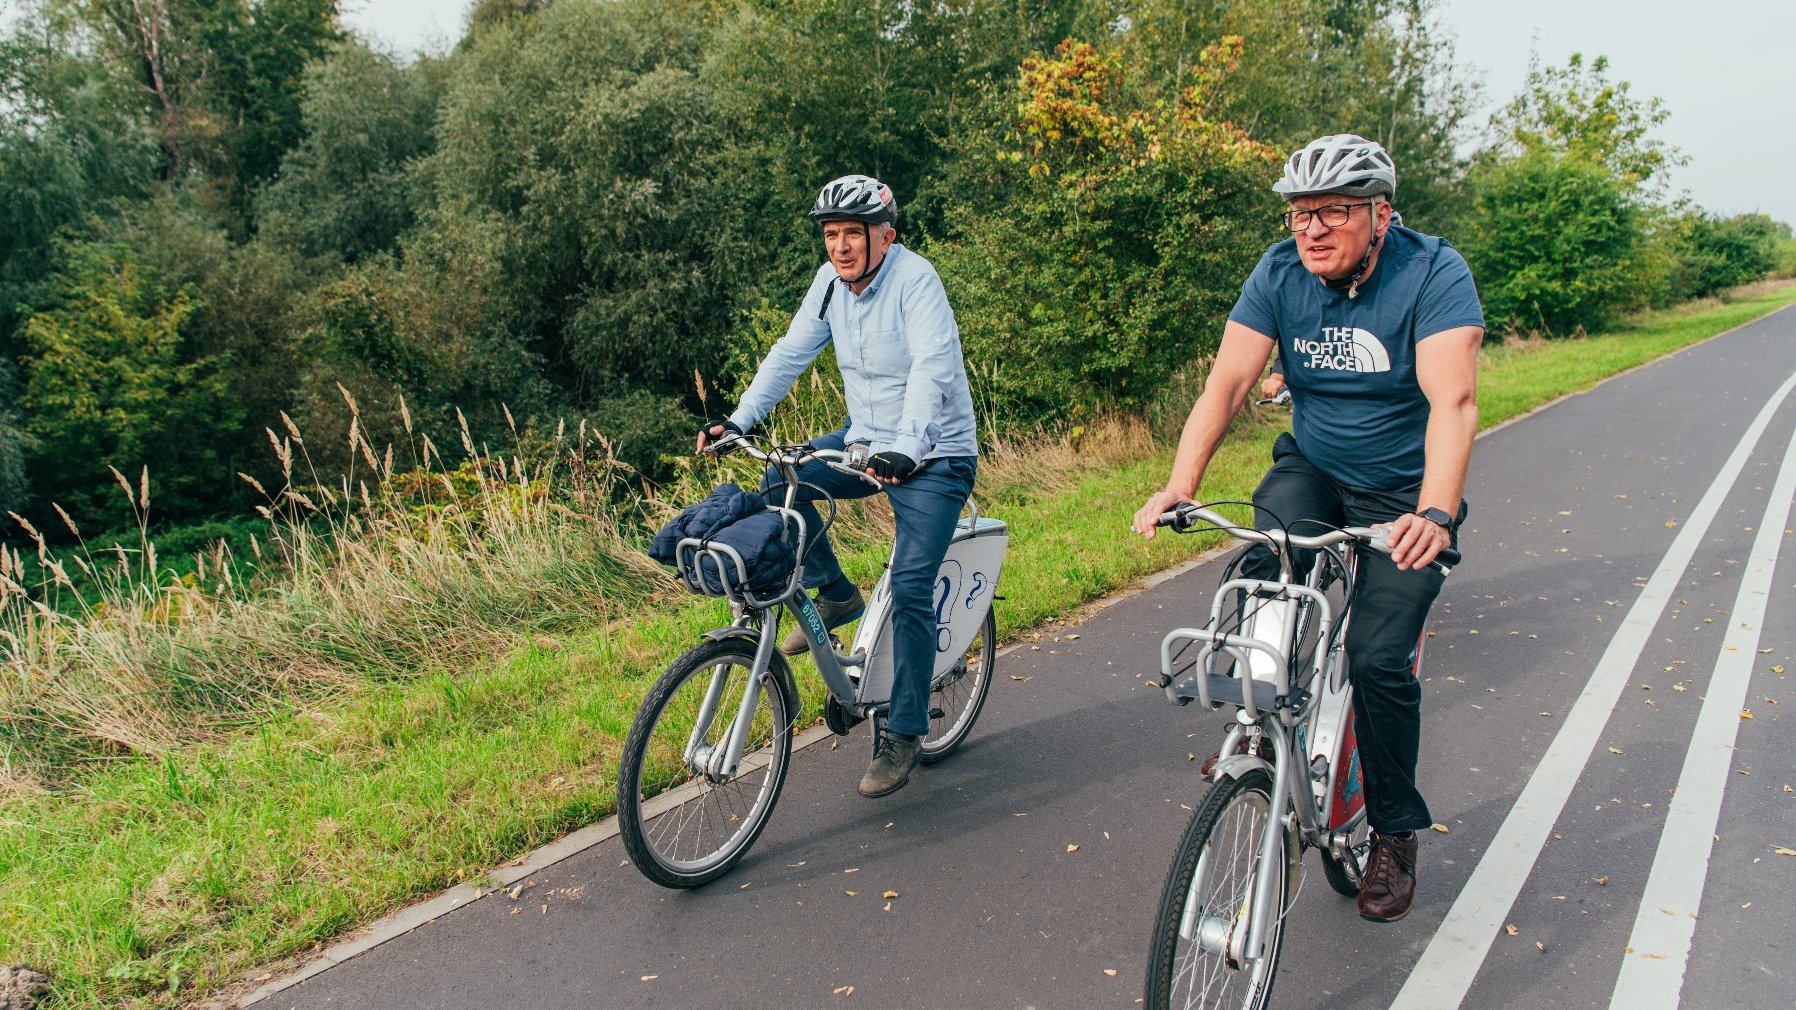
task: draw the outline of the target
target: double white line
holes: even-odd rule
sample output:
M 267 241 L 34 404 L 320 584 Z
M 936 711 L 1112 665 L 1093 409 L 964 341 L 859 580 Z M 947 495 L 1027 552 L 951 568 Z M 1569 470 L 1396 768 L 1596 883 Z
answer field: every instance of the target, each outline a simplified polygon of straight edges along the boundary
M 1461 1004 L 1575 786 L 1645 646 L 1690 561 L 1771 420 L 1796 385 L 1795 374 L 1783 383 L 1756 417 L 1692 513 L 1609 644 L 1586 685 L 1518 799 L 1392 1005 L 1392 1010 L 1440 1010 Z M 1707 869 L 1732 749 L 1781 535 L 1796 491 L 1796 442 L 1794 438 L 1757 536 L 1726 640 L 1704 703 L 1630 943 L 1637 953 L 1625 960 L 1612 1010 L 1676 1006 Z

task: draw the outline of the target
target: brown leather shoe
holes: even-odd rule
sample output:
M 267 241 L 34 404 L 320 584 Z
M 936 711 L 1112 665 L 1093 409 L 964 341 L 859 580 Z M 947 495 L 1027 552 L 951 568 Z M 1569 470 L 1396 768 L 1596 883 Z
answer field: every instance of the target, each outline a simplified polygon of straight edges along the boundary
M 1371 834 L 1371 843 L 1358 897 L 1358 911 L 1361 917 L 1369 921 L 1385 923 L 1398 921 L 1409 913 L 1415 892 L 1415 871 L 1418 843 L 1413 833 L 1406 839 L 1382 835 L 1375 831 Z

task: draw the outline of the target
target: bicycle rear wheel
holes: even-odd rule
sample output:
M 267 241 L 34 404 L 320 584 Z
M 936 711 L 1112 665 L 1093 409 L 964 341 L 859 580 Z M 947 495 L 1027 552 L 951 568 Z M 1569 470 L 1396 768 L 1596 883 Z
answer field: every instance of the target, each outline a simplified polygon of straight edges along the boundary
M 1283 915 L 1290 899 L 1291 839 L 1271 809 L 1272 780 L 1265 771 L 1256 769 L 1236 778 L 1224 778 L 1213 786 L 1190 822 L 1171 867 L 1156 919 L 1146 982 L 1146 1006 L 1152 1010 L 1214 1008 L 1253 1010 L 1267 1006 L 1282 945 Z M 1242 957 L 1256 882 L 1263 871 L 1276 874 L 1277 907 L 1257 912 L 1277 917 L 1267 930 L 1265 951 L 1257 961 Z M 1267 830 L 1278 831 L 1283 839 L 1275 866 L 1261 867 L 1261 850 Z
M 746 638 L 705 642 L 679 657 L 653 686 L 639 710 L 625 744 L 618 775 L 617 804 L 620 834 L 634 864 L 649 880 L 670 888 L 694 888 L 725 874 L 746 852 L 765 826 L 783 784 L 791 752 L 791 727 L 798 711 L 790 676 L 776 652 L 751 714 L 741 761 L 730 776 L 707 767 L 706 755 L 721 751 L 735 721 L 742 717 L 741 702 L 751 682 L 756 643 Z M 700 724 L 707 696 L 711 696 L 710 717 Z
M 929 729 L 922 743 L 922 764 L 932 764 L 948 757 L 966 738 L 978 716 L 990 689 L 996 648 L 995 615 L 989 608 L 984 620 L 965 653 L 952 669 L 938 677 L 932 685 L 930 697 Z

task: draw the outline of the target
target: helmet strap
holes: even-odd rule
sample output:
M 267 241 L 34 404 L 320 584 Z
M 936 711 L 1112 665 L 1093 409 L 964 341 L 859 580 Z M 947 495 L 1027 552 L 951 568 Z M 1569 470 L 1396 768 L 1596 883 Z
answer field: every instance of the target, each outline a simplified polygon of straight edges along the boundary
M 1346 278 L 1335 280 L 1323 279 L 1324 285 L 1334 290 L 1346 289 L 1349 299 L 1356 299 L 1360 282 L 1364 277 L 1381 242 L 1382 235 L 1375 232 L 1354 271 Z

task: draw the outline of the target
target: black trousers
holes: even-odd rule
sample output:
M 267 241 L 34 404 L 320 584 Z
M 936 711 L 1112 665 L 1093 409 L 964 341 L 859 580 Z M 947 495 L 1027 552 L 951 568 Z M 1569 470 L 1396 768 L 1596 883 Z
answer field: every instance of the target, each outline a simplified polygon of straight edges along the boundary
M 1353 609 L 1345 643 L 1354 695 L 1355 726 L 1370 825 L 1382 834 L 1430 828 L 1434 821 L 1414 781 L 1420 742 L 1421 687 L 1413 672 L 1415 653 L 1427 616 L 1445 578 L 1433 569 L 1400 571 L 1386 555 L 1368 550 L 1359 552 Z M 1293 535 L 1316 535 L 1333 526 L 1370 525 L 1391 521 L 1416 509 L 1419 486 L 1388 490 L 1353 488 L 1337 482 L 1304 457 L 1289 434 L 1281 435 L 1273 451 L 1274 463 L 1254 493 L 1256 528 L 1270 530 L 1288 526 Z M 1250 578 L 1277 579 L 1279 564 L 1269 547 L 1251 547 L 1241 569 Z M 1292 556 L 1298 571 L 1306 574 L 1315 552 L 1305 550 Z M 1452 527 L 1453 544 L 1468 509 L 1462 501 Z

